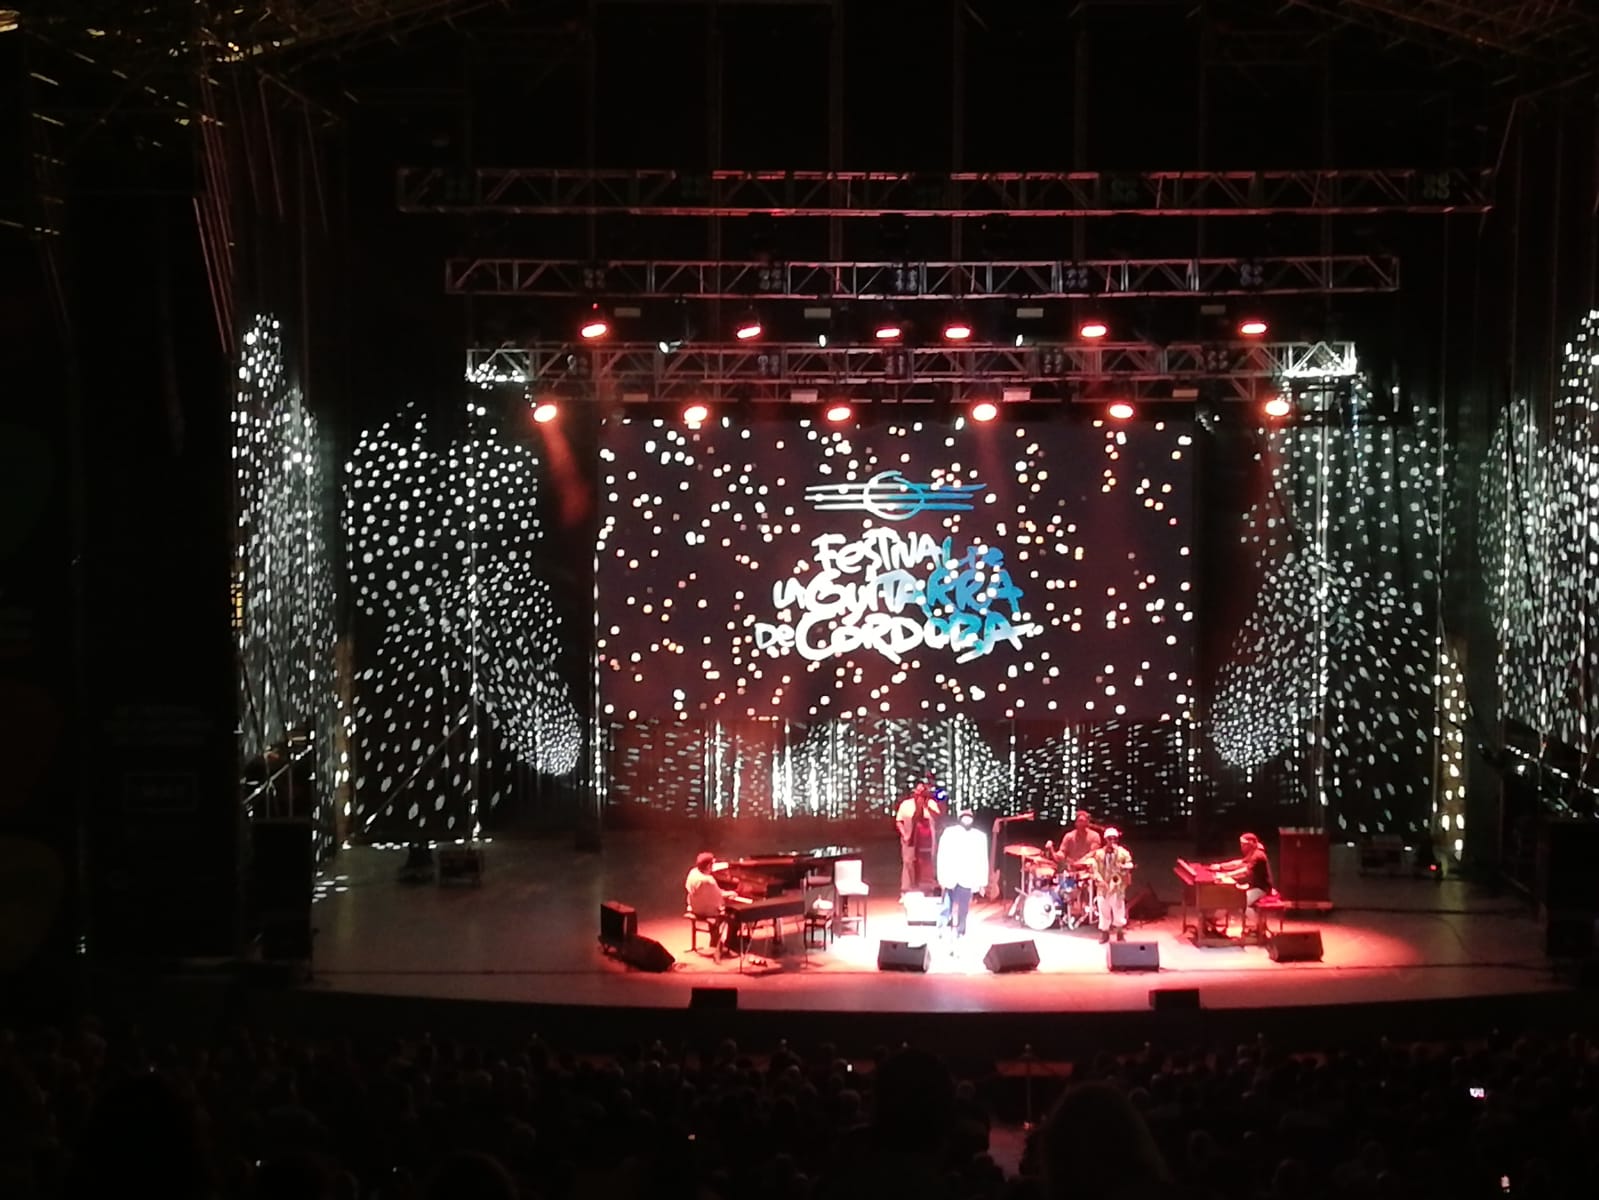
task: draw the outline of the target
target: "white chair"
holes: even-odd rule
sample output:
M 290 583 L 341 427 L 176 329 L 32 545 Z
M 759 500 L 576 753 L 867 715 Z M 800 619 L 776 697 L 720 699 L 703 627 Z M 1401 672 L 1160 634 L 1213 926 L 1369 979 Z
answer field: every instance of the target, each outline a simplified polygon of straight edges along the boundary
M 833 878 L 835 895 L 839 899 L 836 923 L 844 932 L 855 931 L 865 935 L 870 887 L 863 881 L 863 865 L 860 859 L 845 859 L 836 863 Z M 859 911 L 853 911 L 852 900 L 859 900 Z

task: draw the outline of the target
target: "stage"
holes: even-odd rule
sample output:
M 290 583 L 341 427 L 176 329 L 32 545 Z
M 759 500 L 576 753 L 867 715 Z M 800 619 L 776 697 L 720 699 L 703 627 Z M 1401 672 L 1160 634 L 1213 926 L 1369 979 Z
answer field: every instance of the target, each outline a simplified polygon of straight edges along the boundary
M 402 884 L 396 878 L 405 854 L 360 847 L 344 851 L 321 876 L 315 908 L 314 992 L 600 1008 L 682 1009 L 696 987 L 737 987 L 740 1009 L 824 1013 L 1127 1013 L 1148 1009 L 1152 989 L 1199 989 L 1202 1008 L 1246 1010 L 1500 997 L 1564 991 L 1544 957 L 1541 927 L 1520 897 L 1480 894 L 1464 882 L 1361 877 L 1351 848 L 1334 848 L 1332 913 L 1287 915 L 1286 929 L 1321 929 L 1325 954 L 1320 963 L 1277 963 L 1258 945 L 1197 948 L 1181 937 L 1173 859 L 1192 854 L 1181 844 L 1132 843 L 1146 880 L 1172 905 L 1165 919 L 1130 926 L 1128 939 L 1158 944 L 1159 972 L 1110 972 L 1096 930 L 1032 932 L 1006 917 L 1008 902 L 974 903 L 968 937 L 952 954 L 937 944 L 934 930 L 908 926 L 897 898 L 898 855 L 891 836 L 867 848 L 865 878 L 874 887 L 866 935 L 845 937 L 802 956 L 797 930 L 770 974 L 739 973 L 739 964 L 690 952 L 681 881 L 699 846 L 693 835 L 631 832 L 607 835 L 602 853 L 580 853 L 566 840 L 496 840 L 486 847 L 482 885 Z M 641 935 L 660 941 L 678 959 L 675 969 L 660 975 L 633 970 L 599 953 L 597 908 L 606 899 L 635 906 Z M 929 974 L 878 971 L 875 953 L 882 938 L 935 943 Z M 994 976 L 982 964 L 989 944 L 1034 938 L 1041 959 L 1038 971 Z M 727 835 L 717 850 L 728 854 L 775 845 L 768 825 L 765 837 Z

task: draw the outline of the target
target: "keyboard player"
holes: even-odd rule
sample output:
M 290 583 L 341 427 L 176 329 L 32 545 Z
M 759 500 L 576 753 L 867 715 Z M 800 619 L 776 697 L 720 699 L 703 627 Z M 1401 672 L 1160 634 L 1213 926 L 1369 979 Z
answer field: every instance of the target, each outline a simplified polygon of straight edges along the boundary
M 724 955 L 730 923 L 726 911 L 726 902 L 737 896 L 736 892 L 724 890 L 713 874 L 716 864 L 715 855 L 707 851 L 697 855 L 694 867 L 686 874 L 685 885 L 688 910 L 696 917 L 706 919 L 710 925 L 712 944 L 719 962 Z
M 1217 873 L 1218 881 L 1228 881 L 1245 890 L 1245 908 L 1253 908 L 1257 902 L 1273 890 L 1273 880 L 1268 856 L 1260 839 L 1253 832 L 1244 832 L 1239 837 L 1240 854 L 1237 859 L 1210 864 L 1210 868 Z M 1212 915 L 1212 924 L 1225 933 L 1229 919 L 1227 911 L 1221 910 Z

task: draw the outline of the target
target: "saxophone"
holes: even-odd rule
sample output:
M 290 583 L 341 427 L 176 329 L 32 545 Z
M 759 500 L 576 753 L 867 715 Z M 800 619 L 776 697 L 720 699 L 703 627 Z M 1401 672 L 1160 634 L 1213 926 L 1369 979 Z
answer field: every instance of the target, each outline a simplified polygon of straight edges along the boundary
M 1120 856 L 1120 847 L 1111 847 L 1102 851 L 1104 867 L 1102 873 L 1104 877 L 1106 891 L 1113 895 L 1123 894 L 1127 886 L 1127 878 Z

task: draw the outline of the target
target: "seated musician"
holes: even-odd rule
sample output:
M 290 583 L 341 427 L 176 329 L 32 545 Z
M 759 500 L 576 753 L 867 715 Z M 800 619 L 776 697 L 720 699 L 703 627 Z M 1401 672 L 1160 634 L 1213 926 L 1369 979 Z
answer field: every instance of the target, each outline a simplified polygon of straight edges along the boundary
M 1261 841 L 1253 832 L 1245 832 L 1239 837 L 1240 853 L 1237 859 L 1210 864 L 1211 869 L 1217 873 L 1218 881 L 1233 883 L 1246 890 L 1246 907 L 1252 908 L 1265 896 L 1274 890 L 1269 858 Z M 1224 909 L 1213 916 L 1213 927 L 1225 934 L 1229 923 L 1229 914 Z
M 1051 842 L 1045 842 L 1045 851 L 1064 872 L 1073 872 L 1090 868 L 1092 857 L 1102 844 L 1101 834 L 1092 827 L 1091 814 L 1080 808 L 1075 816 L 1073 828 L 1064 835 L 1058 848 Z M 1073 888 L 1068 899 L 1072 916 L 1080 920 L 1083 916 L 1087 902 L 1087 894 L 1082 888 Z
M 711 942 L 715 952 L 715 957 L 719 962 L 725 953 L 729 922 L 726 915 L 726 901 L 737 893 L 724 890 L 714 876 L 715 855 L 710 852 L 702 852 L 697 855 L 694 867 L 686 874 L 685 885 L 688 910 L 694 917 L 709 920 Z

